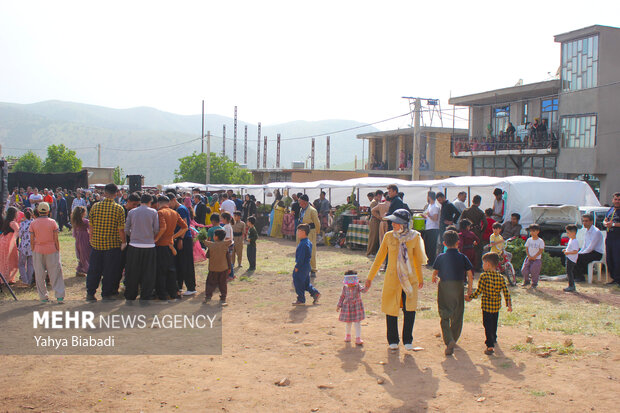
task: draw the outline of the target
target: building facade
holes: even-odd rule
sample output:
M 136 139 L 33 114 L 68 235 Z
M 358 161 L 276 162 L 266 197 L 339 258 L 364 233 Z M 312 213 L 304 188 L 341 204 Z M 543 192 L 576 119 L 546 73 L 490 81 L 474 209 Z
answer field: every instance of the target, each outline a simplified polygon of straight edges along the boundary
M 596 25 L 555 36 L 555 41 L 561 44 L 561 56 L 557 79 L 474 94 L 450 99 L 450 104 L 469 107 L 469 130 L 467 139 L 453 138 L 451 147 L 453 156 L 472 159 L 471 170 L 472 175 L 507 176 L 512 175 L 524 175 L 571 179 L 586 175 L 593 176 L 600 181 L 601 202 L 608 202 L 612 194 L 620 190 L 620 164 L 616 159 L 620 153 L 620 28 Z
M 373 177 L 390 177 L 411 180 L 414 155 L 413 147 L 414 129 L 409 128 L 394 130 L 360 134 L 356 138 L 368 141 L 368 159 L 360 172 L 364 172 Z M 419 170 L 419 175 L 421 180 L 441 179 L 451 177 L 468 175 L 470 170 L 470 160 L 453 156 L 451 152 L 451 142 L 453 137 L 467 139 L 468 130 L 447 128 L 421 126 L 420 131 L 420 163 L 414 167 Z

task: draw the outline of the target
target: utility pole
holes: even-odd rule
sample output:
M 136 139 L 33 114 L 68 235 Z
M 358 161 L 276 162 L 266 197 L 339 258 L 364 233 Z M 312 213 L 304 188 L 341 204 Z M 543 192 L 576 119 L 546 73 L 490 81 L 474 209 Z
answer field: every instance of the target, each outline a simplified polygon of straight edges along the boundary
M 277 144 L 276 163 L 276 168 L 279 169 L 280 167 L 280 150 L 281 140 L 281 136 L 278 132 L 277 137 Z
M 420 127 L 421 105 L 421 99 L 416 97 L 414 107 L 414 131 L 413 146 L 414 154 L 412 166 L 412 180 L 416 181 L 420 179 L 419 173 L 420 153 Z
M 326 169 L 330 170 L 330 136 L 327 136 L 326 141 Z
M 233 151 L 233 162 L 235 162 L 236 164 L 237 158 L 237 106 L 235 106 L 234 109 L 234 130 Z
M 312 138 L 311 151 L 311 170 L 314 170 L 315 166 L 315 138 Z
M 263 161 L 263 168 L 266 169 L 267 167 L 267 148 L 268 138 L 266 135 L 264 138 L 264 142 Z
M 247 147 L 248 131 L 248 127 L 249 126 L 245 125 L 244 142 L 244 163 L 246 166 L 246 168 L 248 163 L 247 154 Z
M 260 169 L 260 165 L 261 139 L 261 124 L 262 123 L 258 122 L 258 130 L 257 149 L 257 162 L 256 169 Z
M 222 147 L 222 156 L 226 156 L 226 126 L 224 123 L 223 127 L 223 131 L 222 140 L 223 140 Z
M 101 144 L 99 144 L 97 145 L 98 153 L 98 158 L 97 167 L 100 168 L 101 168 Z
M 204 110 L 204 100 L 202 100 L 202 123 L 201 142 L 201 153 L 204 153 L 204 136 L 205 138 L 204 131 L 204 123 L 205 119 Z
M 206 185 L 210 184 L 210 157 L 211 149 L 210 151 L 211 141 L 211 135 L 209 130 L 207 133 L 207 150 L 206 171 Z

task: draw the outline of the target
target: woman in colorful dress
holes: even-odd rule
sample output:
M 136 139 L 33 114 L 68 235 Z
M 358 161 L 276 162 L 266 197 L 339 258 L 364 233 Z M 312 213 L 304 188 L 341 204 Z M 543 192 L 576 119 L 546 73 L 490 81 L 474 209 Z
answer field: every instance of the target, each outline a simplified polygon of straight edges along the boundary
M 71 215 L 72 232 L 75 239 L 76 257 L 77 255 L 78 263 L 76 270 L 76 276 L 81 277 L 85 277 L 88 271 L 90 254 L 91 254 L 91 247 L 89 237 L 89 221 L 86 217 L 86 208 L 82 206 L 77 206 L 73 211 Z
M 15 282 L 15 277 L 18 271 L 18 251 L 16 242 L 19 232 L 19 226 L 17 222 L 17 216 L 18 210 L 14 207 L 9 207 L 7 210 L 6 215 L 0 227 L 0 271 L 6 280 L 7 283 L 12 284 Z
M 28 285 L 34 285 L 34 268 L 33 257 L 30 240 L 30 225 L 34 220 L 32 208 L 26 208 L 24 211 L 24 218 L 19 225 L 19 242 L 18 251 L 19 255 L 18 264 L 21 282 Z

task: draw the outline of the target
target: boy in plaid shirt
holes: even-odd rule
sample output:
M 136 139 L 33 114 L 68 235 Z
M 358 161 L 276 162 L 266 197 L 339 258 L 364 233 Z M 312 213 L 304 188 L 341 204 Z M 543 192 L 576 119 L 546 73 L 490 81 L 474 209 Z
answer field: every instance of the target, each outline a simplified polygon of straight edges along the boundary
M 494 346 L 497 341 L 497 332 L 498 316 L 501 305 L 501 294 L 503 292 L 508 312 L 512 312 L 511 298 L 503 276 L 497 270 L 500 260 L 499 255 L 495 253 L 487 253 L 482 257 L 483 261 L 483 272 L 478 282 L 478 288 L 470 295 L 466 296 L 466 301 L 470 301 L 482 294 L 481 304 L 483 315 L 483 323 L 485 330 L 486 339 L 485 343 L 487 347 L 484 354 L 491 355 L 494 351 Z

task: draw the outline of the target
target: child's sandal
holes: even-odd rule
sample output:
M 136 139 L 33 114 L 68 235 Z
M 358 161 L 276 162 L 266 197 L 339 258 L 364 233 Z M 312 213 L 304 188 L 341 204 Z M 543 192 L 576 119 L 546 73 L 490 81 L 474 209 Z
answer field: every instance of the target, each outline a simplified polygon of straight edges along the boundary
M 351 342 L 351 336 L 350 334 L 346 334 L 344 340 L 344 342 Z

